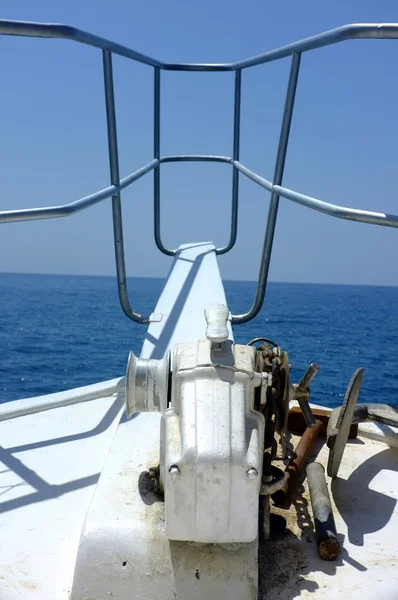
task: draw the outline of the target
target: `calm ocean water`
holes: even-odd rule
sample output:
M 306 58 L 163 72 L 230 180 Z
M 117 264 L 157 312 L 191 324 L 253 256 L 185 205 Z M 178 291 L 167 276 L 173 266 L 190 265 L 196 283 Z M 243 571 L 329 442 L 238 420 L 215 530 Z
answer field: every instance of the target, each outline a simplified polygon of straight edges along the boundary
M 124 316 L 119 304 L 115 277 L 106 277 L 0 274 L 0 402 L 59 391 L 124 375 L 129 350 L 139 354 L 146 328 L 131 322 Z M 359 401 L 398 404 L 398 288 L 270 283 L 263 309 L 255 320 L 245 325 L 235 327 L 235 340 L 241 344 L 261 335 L 275 339 L 289 354 L 294 382 L 298 381 L 310 362 L 318 362 L 321 368 L 312 386 L 312 401 L 333 407 L 341 403 L 351 374 L 359 366 L 366 367 Z M 128 283 L 134 309 L 145 313 L 153 309 L 164 282 L 159 279 L 132 278 Z M 255 284 L 250 282 L 227 282 L 225 286 L 230 309 L 234 312 L 247 310 L 254 296 Z

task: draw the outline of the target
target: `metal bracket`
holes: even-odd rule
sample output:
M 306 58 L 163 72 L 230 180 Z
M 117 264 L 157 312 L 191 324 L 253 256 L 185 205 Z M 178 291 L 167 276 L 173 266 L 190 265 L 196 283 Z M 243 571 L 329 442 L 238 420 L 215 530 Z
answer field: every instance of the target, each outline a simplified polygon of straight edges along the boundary
M 332 411 L 329 420 L 327 430 L 327 445 L 330 449 L 327 468 L 327 472 L 330 477 L 336 477 L 340 466 L 344 451 L 348 438 L 351 425 L 353 420 L 356 404 L 358 398 L 364 369 L 359 367 L 354 373 L 349 383 L 344 400 L 343 405 L 339 408 Z
M 161 313 L 157 313 L 153 312 L 149 317 L 149 323 L 157 322 L 161 322 L 163 318 L 164 315 Z
M 398 408 L 387 405 L 379 404 L 359 404 L 355 406 L 350 425 L 366 422 L 377 422 L 398 428 Z M 333 477 L 337 475 L 339 464 L 337 466 L 337 459 L 334 457 L 336 442 L 339 432 L 338 424 L 340 420 L 344 419 L 344 415 L 340 418 L 345 405 L 333 410 L 330 416 L 327 431 L 327 445 L 331 448 L 329 456 L 333 455 L 329 460 L 333 462 L 334 468 L 330 467 L 330 473 L 328 464 L 328 474 Z M 335 471 L 336 475 L 332 475 Z

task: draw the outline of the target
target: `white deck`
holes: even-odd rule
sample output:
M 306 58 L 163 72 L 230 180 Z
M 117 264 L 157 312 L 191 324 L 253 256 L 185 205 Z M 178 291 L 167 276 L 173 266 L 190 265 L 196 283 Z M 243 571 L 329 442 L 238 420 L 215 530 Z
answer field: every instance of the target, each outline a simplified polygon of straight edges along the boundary
M 0 600 L 70 600 L 75 563 L 81 534 L 101 517 L 102 506 L 114 507 L 112 518 L 123 530 L 123 518 L 130 519 L 130 526 L 140 527 L 140 514 L 156 519 L 160 547 L 164 543 L 162 503 L 146 507 L 137 490 L 134 474 L 158 463 L 158 415 L 137 415 L 127 422 L 123 417 L 123 379 L 56 395 L 56 402 L 69 405 L 31 415 L 25 414 L 30 405 L 37 410 L 48 409 L 50 398 L 14 402 L 5 406 L 0 424 L 0 517 L 2 540 L 0 547 Z M 398 455 L 396 430 L 369 424 L 360 427 L 366 436 L 348 444 L 339 476 L 330 486 L 338 534 L 343 543 L 343 553 L 336 562 L 328 563 L 318 559 L 311 523 L 311 509 L 305 485 L 287 515 L 288 530 L 283 540 L 269 543 L 259 550 L 263 598 L 287 600 L 298 598 L 322 599 L 345 595 L 353 600 L 378 597 L 388 600 L 398 599 Z M 197 244 L 186 248 L 176 259 L 172 274 L 172 285 L 166 288 L 155 311 L 163 319 L 151 323 L 141 356 L 159 358 L 174 342 L 196 339 L 204 332 L 203 304 L 223 301 L 224 294 L 212 245 Z M 131 579 L 141 577 L 142 587 L 135 587 L 133 597 L 141 600 L 207 598 L 246 598 L 235 584 L 233 558 L 219 580 L 223 582 L 222 594 L 209 592 L 214 586 L 214 571 L 210 560 L 201 564 L 201 579 L 195 578 L 197 550 L 189 546 L 164 568 L 161 556 L 156 566 L 148 564 L 141 575 L 134 560 L 115 551 L 111 575 L 94 594 L 80 596 L 86 600 L 107 600 L 111 597 L 130 598 Z M 112 581 L 121 580 L 128 596 L 112 596 Z M 179 577 L 176 596 L 171 585 L 162 588 L 161 582 Z M 153 546 L 141 546 L 137 549 L 150 559 Z M 92 579 L 105 568 L 100 561 L 93 569 Z M 326 464 L 328 450 L 323 446 L 318 457 Z M 85 397 L 85 403 L 75 404 L 79 396 Z M 146 596 L 149 581 L 153 588 Z M 158 580 L 158 593 L 152 593 Z
M 81 530 L 99 475 L 104 464 L 118 423 L 123 396 L 105 398 L 1 423 L 1 495 L 0 500 L 2 543 L 0 547 L 0 600 L 68 599 Z M 261 580 L 268 599 L 312 598 L 316 600 L 346 593 L 353 599 L 378 597 L 388 600 L 396 600 L 398 587 L 398 450 L 363 437 L 348 445 L 339 477 L 330 486 L 338 532 L 343 543 L 342 557 L 332 564 L 322 561 L 317 557 L 315 541 L 311 532 L 311 508 L 306 492 L 298 497 L 288 516 L 288 531 L 283 541 L 272 542 L 260 550 Z M 141 430 L 140 416 L 126 424 L 133 439 L 135 430 Z M 319 455 L 326 464 L 327 450 L 324 446 Z
M 204 313 L 204 306 L 216 303 L 227 303 L 215 253 L 215 246 L 209 243 L 182 244 L 175 260 L 164 289 L 153 314 L 153 320 L 148 329 L 141 353 L 141 357 L 158 359 L 163 357 L 168 349 L 179 343 L 191 342 L 199 337 L 204 335 L 206 324 Z M 232 331 L 229 327 L 232 339 Z
M 313 529 L 312 512 L 306 479 L 298 492 L 289 511 L 277 508 L 272 511 L 287 517 L 287 531 L 283 540 L 270 543 L 260 549 L 260 577 L 262 581 L 263 597 L 272 600 L 289 600 L 294 598 L 323 599 L 347 597 L 354 600 L 377 598 L 385 600 L 396 600 L 398 596 L 398 449 L 389 447 L 384 443 L 360 436 L 348 443 L 338 477 L 332 481 L 327 477 L 339 540 L 342 546 L 342 553 L 335 562 L 325 562 L 318 557 Z M 312 459 L 322 462 L 326 469 L 328 450 L 323 437 L 313 453 Z M 390 438 L 397 440 L 398 432 L 391 432 Z M 375 431 L 378 426 L 371 424 Z
M 0 423 L 1 444 L 0 505 L 2 541 L 0 548 L 0 600 L 33 599 L 68 599 L 71 584 L 79 539 L 84 520 L 96 485 L 119 421 L 123 398 L 115 396 L 57 409 Z

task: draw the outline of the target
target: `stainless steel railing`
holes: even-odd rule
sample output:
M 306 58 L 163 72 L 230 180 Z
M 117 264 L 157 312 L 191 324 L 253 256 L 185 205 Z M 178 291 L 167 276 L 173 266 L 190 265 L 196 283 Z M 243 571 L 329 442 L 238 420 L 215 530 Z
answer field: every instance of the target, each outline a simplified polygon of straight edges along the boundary
M 398 24 L 362 24 L 346 25 L 239 62 L 222 64 L 203 64 L 165 63 L 144 55 L 118 44 L 75 28 L 63 25 L 0 20 L 0 34 L 18 36 L 48 38 L 62 38 L 102 49 L 111 185 L 106 188 L 71 203 L 60 206 L 0 211 L 0 223 L 70 216 L 112 196 L 114 240 L 119 296 L 123 311 L 131 320 L 142 323 L 148 323 L 150 318 L 134 312 L 129 301 L 126 279 L 121 208 L 121 191 L 149 172 L 154 171 L 154 236 L 157 247 L 164 253 L 173 257 L 177 251 L 165 247 L 161 238 L 160 215 L 160 164 L 168 162 L 204 161 L 228 163 L 232 165 L 232 202 L 230 236 L 226 246 L 216 250 L 217 254 L 227 253 L 235 244 L 237 235 L 239 188 L 239 172 L 271 193 L 270 203 L 255 298 L 250 310 L 243 314 L 232 316 L 232 323 L 244 323 L 255 317 L 261 309 L 265 294 L 280 196 L 334 217 L 384 226 L 398 227 L 398 215 L 348 208 L 325 202 L 283 187 L 282 182 L 302 52 L 352 39 L 398 39 Z M 160 137 L 160 95 L 162 70 L 185 71 L 233 71 L 235 75 L 233 142 L 232 157 L 205 155 L 191 155 L 161 156 Z M 292 58 L 273 180 L 268 180 L 250 170 L 239 162 L 242 70 L 251 67 L 275 61 L 291 56 Z M 154 67 L 154 159 L 145 166 L 120 180 L 112 62 L 112 53 Z

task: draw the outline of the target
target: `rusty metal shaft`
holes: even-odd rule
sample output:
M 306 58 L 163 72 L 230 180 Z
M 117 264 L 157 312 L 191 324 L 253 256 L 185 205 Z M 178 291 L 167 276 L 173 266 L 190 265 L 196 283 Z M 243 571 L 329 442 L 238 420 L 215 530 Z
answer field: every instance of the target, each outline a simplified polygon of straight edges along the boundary
M 315 531 L 317 540 L 318 552 L 321 558 L 325 560 L 334 560 L 340 555 L 341 547 L 337 539 L 335 523 L 323 467 L 321 463 L 315 462 L 308 465 L 306 472 L 307 476 L 314 519 Z
M 319 370 L 319 366 L 315 363 L 311 363 L 306 372 L 297 386 L 295 392 L 295 397 L 298 401 L 308 428 L 309 427 L 316 427 L 316 420 L 309 405 L 309 388 L 310 384 L 316 375 Z
M 283 486 L 272 497 L 275 502 L 279 504 L 285 504 L 288 500 L 298 475 L 301 471 L 318 436 L 324 427 L 323 423 L 317 420 L 314 427 L 307 427 L 296 447 L 294 457 L 289 462 L 285 470 L 285 477 Z

